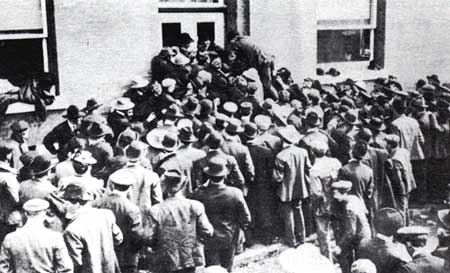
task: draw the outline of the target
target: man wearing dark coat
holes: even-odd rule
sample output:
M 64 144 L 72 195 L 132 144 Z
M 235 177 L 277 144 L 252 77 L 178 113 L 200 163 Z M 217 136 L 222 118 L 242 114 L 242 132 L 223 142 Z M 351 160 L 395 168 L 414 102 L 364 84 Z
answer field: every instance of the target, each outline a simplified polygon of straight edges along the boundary
M 54 128 L 43 138 L 43 143 L 47 150 L 52 154 L 57 154 L 59 160 L 62 161 L 66 158 L 64 151 L 65 146 L 69 141 L 73 137 L 77 135 L 78 131 L 78 127 L 80 123 L 83 116 L 83 113 L 79 111 L 78 106 L 72 105 L 67 108 L 67 113 L 63 117 L 67 119 L 67 120 L 61 123 Z

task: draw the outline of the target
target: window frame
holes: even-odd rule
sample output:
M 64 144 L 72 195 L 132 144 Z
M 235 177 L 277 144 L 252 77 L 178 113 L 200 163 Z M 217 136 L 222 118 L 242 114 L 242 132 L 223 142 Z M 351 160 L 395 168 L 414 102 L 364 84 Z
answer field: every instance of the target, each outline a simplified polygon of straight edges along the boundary
M 163 9 L 167 8 L 171 9 L 172 8 L 218 8 L 224 8 L 225 6 L 224 0 L 218 0 L 218 2 L 216 3 L 193 2 L 162 2 L 158 1 L 158 7 Z
M 375 29 L 377 24 L 377 0 L 370 0 L 370 17 L 367 22 L 361 22 L 361 20 L 317 20 L 317 30 L 340 30 L 363 29 Z

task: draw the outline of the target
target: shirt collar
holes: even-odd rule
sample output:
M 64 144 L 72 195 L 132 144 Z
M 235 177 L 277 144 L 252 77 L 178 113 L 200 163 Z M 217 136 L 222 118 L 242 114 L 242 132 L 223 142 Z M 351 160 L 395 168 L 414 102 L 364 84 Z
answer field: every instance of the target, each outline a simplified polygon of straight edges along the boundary
M 8 165 L 6 162 L 0 162 L 0 169 L 2 169 L 15 175 L 17 174 L 17 170 Z

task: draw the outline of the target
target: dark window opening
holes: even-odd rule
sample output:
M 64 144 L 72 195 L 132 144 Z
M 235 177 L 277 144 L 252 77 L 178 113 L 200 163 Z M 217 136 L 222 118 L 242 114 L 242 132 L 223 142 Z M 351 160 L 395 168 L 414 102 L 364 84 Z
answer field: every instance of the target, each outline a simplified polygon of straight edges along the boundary
M 214 41 L 215 39 L 215 23 L 213 22 L 200 22 L 202 23 L 197 23 L 197 35 L 199 40 L 204 40 L 209 39 L 210 41 Z
M 178 39 L 181 33 L 181 24 L 179 23 L 162 23 L 162 35 L 163 47 L 171 46 L 175 46 L 178 45 Z

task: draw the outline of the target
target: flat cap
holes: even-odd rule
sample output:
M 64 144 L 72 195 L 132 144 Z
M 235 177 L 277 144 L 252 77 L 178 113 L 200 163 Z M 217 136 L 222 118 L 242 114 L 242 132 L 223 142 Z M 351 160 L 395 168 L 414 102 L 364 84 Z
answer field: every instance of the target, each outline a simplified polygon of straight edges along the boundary
M 135 184 L 136 182 L 136 178 L 134 174 L 129 170 L 125 169 L 120 169 L 116 171 L 109 176 L 109 181 L 114 184 L 121 185 L 129 186 Z
M 414 236 L 427 235 L 430 233 L 430 230 L 427 228 L 423 226 L 408 226 L 398 229 L 397 234 L 402 235 Z
M 41 199 L 30 199 L 32 200 L 28 200 L 23 206 L 23 208 L 25 211 L 32 212 L 36 212 L 45 210 L 49 208 L 49 202 L 45 200 Z
M 267 130 L 269 129 L 272 122 L 270 117 L 265 115 L 257 115 L 254 120 L 255 124 L 257 125 L 258 129 L 263 130 Z
M 345 180 L 342 180 L 335 182 L 331 184 L 331 188 L 333 189 L 345 191 L 350 191 L 353 186 L 352 182 Z
M 231 102 L 225 102 L 223 106 L 223 109 L 229 113 L 236 113 L 238 109 L 237 105 L 235 103 Z

